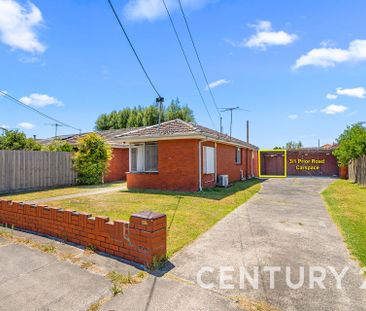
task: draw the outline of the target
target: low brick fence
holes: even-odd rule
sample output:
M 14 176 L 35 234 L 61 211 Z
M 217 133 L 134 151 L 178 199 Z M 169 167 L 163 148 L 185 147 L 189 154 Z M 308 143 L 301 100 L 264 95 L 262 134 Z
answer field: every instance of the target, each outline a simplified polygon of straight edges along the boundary
M 92 217 L 89 214 L 66 210 L 40 205 L 24 204 L 19 202 L 15 202 L 4 200 L 0 200 L 0 224 L 5 224 L 19 228 L 55 237 L 77 244 L 85 246 L 94 246 L 97 250 L 148 266 L 149 266 L 156 260 L 160 260 L 166 256 L 166 215 L 150 212 L 143 212 L 132 215 L 129 221 L 118 221 L 110 222 L 108 217 Z

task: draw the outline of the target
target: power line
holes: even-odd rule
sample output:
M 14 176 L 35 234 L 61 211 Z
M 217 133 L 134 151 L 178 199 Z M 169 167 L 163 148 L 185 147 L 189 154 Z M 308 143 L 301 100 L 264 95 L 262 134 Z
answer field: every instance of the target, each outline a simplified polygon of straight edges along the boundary
M 194 41 L 192 33 L 189 26 L 187 18 L 182 5 L 181 0 L 178 0 L 181 12 L 183 16 L 184 21 L 191 41 L 196 55 L 206 83 L 208 89 L 212 100 L 221 119 L 221 114 L 219 109 L 218 107 L 212 91 L 209 85 L 208 79 L 206 74 L 196 47 L 195 41 Z
M 134 47 L 122 23 L 111 1 L 112 0 L 108 0 L 108 2 L 118 23 L 122 30 L 134 54 L 140 65 L 140 66 L 149 82 L 151 86 L 158 96 L 158 98 L 162 98 L 161 97 L 150 77 L 147 72 L 143 64 Z
M 81 129 L 79 129 L 68 124 L 58 120 L 36 109 L 30 106 L 25 104 L 19 100 L 12 96 L 6 92 L 0 90 L 0 94 L 4 96 L 15 103 L 28 109 L 42 116 L 59 124 L 65 127 L 71 128 L 77 131 L 81 132 Z
M 198 92 L 210 119 L 212 124 L 214 128 L 216 128 L 215 124 L 212 118 L 206 103 L 204 99 L 196 79 L 189 61 L 178 33 L 170 13 L 165 1 L 166 0 L 162 0 L 171 24 L 178 42 L 183 55 L 186 63 L 194 82 Z

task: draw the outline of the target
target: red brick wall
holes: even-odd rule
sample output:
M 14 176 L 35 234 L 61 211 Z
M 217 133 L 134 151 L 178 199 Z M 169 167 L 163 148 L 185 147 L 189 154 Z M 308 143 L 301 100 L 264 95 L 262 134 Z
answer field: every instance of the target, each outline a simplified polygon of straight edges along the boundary
M 127 186 L 131 189 L 151 189 L 180 191 L 199 191 L 198 174 L 199 170 L 198 157 L 198 152 L 199 140 L 190 139 L 184 139 L 180 140 L 167 140 L 158 142 L 158 173 L 127 173 Z M 243 176 L 246 177 L 246 160 L 247 150 L 241 147 L 242 157 L 241 164 L 235 164 L 235 158 L 236 148 L 235 146 L 218 143 L 216 152 L 217 158 L 217 175 L 225 174 L 229 176 L 229 182 L 239 181 L 241 177 L 241 169 L 243 172 Z M 204 142 L 201 144 L 202 168 L 202 188 L 210 188 L 216 186 L 215 174 L 204 174 L 204 156 L 203 147 L 208 146 L 215 147 L 215 142 Z M 248 151 L 248 174 L 251 178 L 251 166 L 256 163 L 252 159 L 252 151 Z M 253 171 L 254 175 L 257 172 Z
M 110 162 L 109 171 L 105 177 L 104 176 L 104 181 L 107 182 L 126 180 L 126 174 L 129 170 L 129 149 L 127 148 L 112 148 L 112 159 Z
M 198 191 L 198 140 L 190 139 L 184 139 L 180 140 L 174 140 L 158 141 L 158 173 L 127 173 L 127 186 L 131 189 L 153 189 L 179 191 Z
M 258 177 L 259 175 L 258 157 L 258 150 L 253 150 L 255 151 L 252 151 L 254 155 L 254 156 L 253 173 L 254 177 Z
M 129 222 L 125 221 L 118 221 L 110 222 L 108 217 L 92 217 L 88 214 L 65 210 L 44 206 L 40 206 L 2 200 L 0 202 L 0 224 L 5 224 L 51 236 L 63 239 L 67 241 L 86 246 L 91 245 L 95 246 L 97 250 L 148 266 L 153 263 L 153 258 L 160 259 L 166 256 L 166 215 L 149 212 L 142 212 L 131 216 Z
M 240 180 L 241 176 L 240 170 L 244 171 L 243 172 L 243 176 L 245 177 L 246 169 L 246 149 L 242 148 L 241 150 L 242 156 L 241 163 L 236 165 L 235 160 L 235 156 L 237 147 L 231 145 L 227 145 L 218 143 L 217 146 L 217 165 L 218 175 L 229 175 L 229 182 L 232 182 Z

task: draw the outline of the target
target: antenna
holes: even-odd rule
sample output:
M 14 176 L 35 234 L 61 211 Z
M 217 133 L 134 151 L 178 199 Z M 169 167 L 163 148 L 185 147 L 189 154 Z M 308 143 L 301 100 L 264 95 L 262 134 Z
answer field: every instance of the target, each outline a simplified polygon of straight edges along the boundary
M 49 124 L 44 124 L 47 125 L 54 126 L 55 128 L 55 134 L 54 138 L 57 139 L 58 133 L 58 128 L 63 126 L 62 124 L 56 123 L 47 123 Z
M 233 111 L 236 110 L 242 110 L 250 112 L 248 111 L 250 110 L 242 109 L 239 107 L 228 107 L 226 108 L 220 108 L 221 110 L 221 112 L 225 112 L 230 111 L 230 137 L 232 137 L 232 127 Z

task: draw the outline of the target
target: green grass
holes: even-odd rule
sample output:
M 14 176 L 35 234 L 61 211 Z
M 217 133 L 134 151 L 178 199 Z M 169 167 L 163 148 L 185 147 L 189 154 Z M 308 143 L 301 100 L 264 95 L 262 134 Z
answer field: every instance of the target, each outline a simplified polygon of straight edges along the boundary
M 99 189 L 104 189 L 122 186 L 124 185 L 124 182 L 117 182 L 113 183 L 107 183 L 99 185 L 85 186 L 76 186 L 52 189 L 41 191 L 32 192 L 15 194 L 0 195 L 0 199 L 6 200 L 21 201 L 26 202 L 24 201 L 40 200 L 46 198 L 56 197 L 60 196 L 73 194 L 85 192 L 85 193 L 98 190 Z
M 348 181 L 340 180 L 332 184 L 322 193 L 327 205 L 328 210 L 334 221 L 338 226 L 351 252 L 360 262 L 364 266 L 366 266 L 366 189 L 359 186 Z
M 158 192 L 156 191 L 121 191 L 113 193 L 82 197 L 66 200 L 52 202 L 51 206 L 65 208 L 90 213 L 94 215 L 107 216 L 114 220 L 129 220 L 130 215 L 137 212 L 148 210 L 163 213 L 167 215 L 168 234 L 168 250 L 167 255 L 170 256 L 195 239 L 221 219 L 255 194 L 261 188 L 260 181 L 253 179 L 248 181 L 235 183 L 232 187 L 226 189 L 222 188 L 218 188 L 196 193 Z

